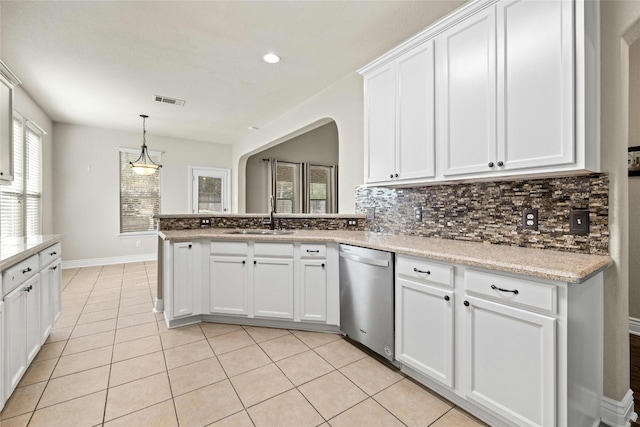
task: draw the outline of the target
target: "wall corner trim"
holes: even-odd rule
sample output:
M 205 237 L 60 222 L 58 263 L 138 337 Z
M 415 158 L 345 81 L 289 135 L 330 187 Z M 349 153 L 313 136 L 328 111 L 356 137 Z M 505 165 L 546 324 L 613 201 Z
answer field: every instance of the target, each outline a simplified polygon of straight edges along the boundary
M 601 402 L 601 420 L 605 425 L 613 427 L 625 427 L 630 425 L 630 421 L 636 421 L 638 416 L 634 411 L 634 405 L 633 392 L 630 388 L 625 395 L 622 401 L 617 401 L 613 399 L 603 396 Z
M 640 336 L 640 319 L 632 317 L 629 317 L 629 333 L 631 334 Z
M 86 259 L 62 261 L 62 269 L 89 267 L 117 264 L 132 263 L 136 262 L 153 261 L 157 260 L 157 253 L 150 253 L 146 254 L 142 254 L 125 256 Z

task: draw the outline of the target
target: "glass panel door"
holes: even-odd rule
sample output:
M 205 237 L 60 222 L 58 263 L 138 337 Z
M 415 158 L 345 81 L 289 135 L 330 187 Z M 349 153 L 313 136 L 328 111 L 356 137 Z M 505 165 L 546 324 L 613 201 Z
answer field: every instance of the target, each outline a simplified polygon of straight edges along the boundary
M 226 169 L 195 167 L 190 167 L 191 173 L 191 199 L 190 204 L 192 213 L 221 213 L 230 211 L 229 210 L 230 180 L 229 182 L 230 171 Z

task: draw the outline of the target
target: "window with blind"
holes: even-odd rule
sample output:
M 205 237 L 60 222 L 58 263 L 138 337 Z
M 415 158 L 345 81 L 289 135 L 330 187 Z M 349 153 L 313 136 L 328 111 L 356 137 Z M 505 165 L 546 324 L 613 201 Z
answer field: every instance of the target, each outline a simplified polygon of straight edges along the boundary
M 140 154 L 140 150 L 135 150 L 120 148 L 119 152 L 120 174 L 120 234 L 152 232 L 156 230 L 155 221 L 152 216 L 160 213 L 160 207 L 161 169 L 151 175 L 139 175 L 134 173 L 129 163 L 136 160 Z M 161 153 L 148 151 L 153 162 L 161 163 Z
M 0 231 L 3 237 L 14 237 L 36 235 L 42 234 L 41 221 L 41 153 L 42 138 L 43 132 L 35 125 L 14 112 L 13 128 L 13 138 L 14 178 L 11 185 L 0 186 Z

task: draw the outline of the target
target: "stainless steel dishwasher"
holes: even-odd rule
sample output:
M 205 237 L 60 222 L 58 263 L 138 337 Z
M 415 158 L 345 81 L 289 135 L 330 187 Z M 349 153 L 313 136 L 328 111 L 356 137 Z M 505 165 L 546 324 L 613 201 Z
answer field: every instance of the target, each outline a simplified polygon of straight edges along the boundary
M 394 254 L 387 252 L 340 244 L 339 270 L 340 278 L 340 323 L 341 331 L 346 334 L 349 338 L 362 344 L 391 361 L 394 361 Z

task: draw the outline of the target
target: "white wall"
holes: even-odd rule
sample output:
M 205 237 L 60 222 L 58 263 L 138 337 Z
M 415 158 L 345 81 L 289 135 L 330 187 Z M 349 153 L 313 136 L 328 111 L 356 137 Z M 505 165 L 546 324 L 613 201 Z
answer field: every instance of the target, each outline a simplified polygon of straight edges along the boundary
M 324 124 L 329 120 L 335 121 L 338 130 L 339 150 L 338 188 L 338 204 L 340 213 L 353 213 L 355 209 L 355 186 L 363 183 L 364 169 L 363 162 L 364 154 L 363 131 L 363 86 L 362 77 L 354 72 L 280 117 L 273 121 L 234 146 L 232 163 L 236 169 L 232 173 L 232 193 L 234 198 L 232 208 L 234 212 L 245 212 L 245 194 L 246 190 L 245 177 L 246 161 L 251 155 L 298 135 L 308 129 L 317 127 L 318 123 Z
M 629 198 L 629 309 L 629 315 L 634 318 L 640 318 L 640 194 L 640 177 L 629 177 L 629 186 L 628 190 Z M 629 146 L 640 146 L 640 40 L 630 45 L 629 59 Z
M 54 123 L 53 133 L 56 147 L 53 158 L 54 171 L 53 176 L 55 184 L 53 195 L 54 231 L 65 235 L 63 246 L 65 261 L 72 261 L 149 254 L 156 254 L 156 237 L 134 238 L 119 238 L 119 147 L 140 148 L 143 133 L 134 133 L 65 124 Z M 147 144 L 150 151 L 162 151 L 162 213 L 188 213 L 188 166 L 198 166 L 230 168 L 231 149 L 228 145 L 160 137 L 147 133 Z M 142 244 L 136 248 L 137 240 Z
M 604 298 L 604 395 L 620 402 L 629 389 L 630 377 L 628 325 L 629 303 L 629 263 L 628 250 L 629 216 L 627 162 L 627 151 L 629 136 L 628 114 L 629 76 L 629 66 L 628 45 L 640 36 L 640 25 L 636 24 L 640 17 L 640 2 L 636 1 L 600 1 L 601 21 L 601 156 L 602 169 L 610 175 L 609 211 L 610 254 L 615 264 L 605 271 Z M 636 35 L 628 34 L 632 27 Z M 629 43 L 624 40 L 625 34 Z
M 54 145 L 53 142 L 53 130 L 52 121 L 34 100 L 19 86 L 14 91 L 14 109 L 25 118 L 35 123 L 46 132 L 42 139 L 42 234 L 54 234 L 53 224 L 52 203 L 53 179 L 53 166 L 52 161 Z
M 260 152 L 248 158 L 246 165 L 246 200 L 245 210 L 249 213 L 265 213 L 269 211 L 268 197 L 270 193 L 269 187 L 270 183 L 266 178 L 268 171 L 267 163 L 262 160 L 271 158 L 283 161 L 301 163 L 305 162 L 326 166 L 339 165 L 339 144 L 336 124 L 331 122 L 306 133 Z

